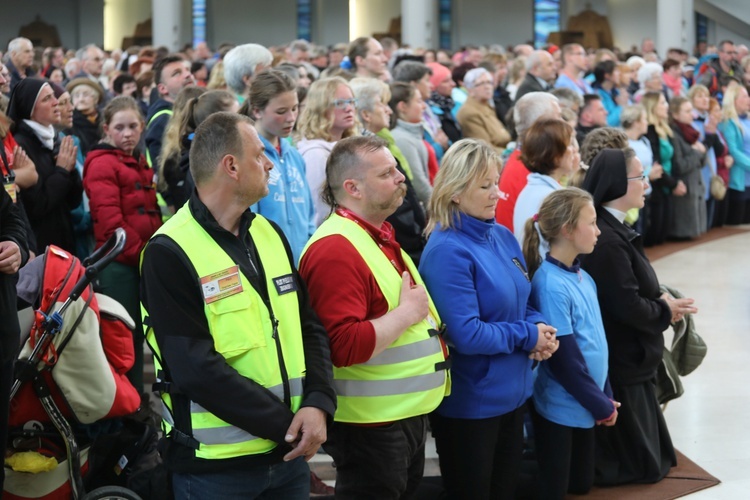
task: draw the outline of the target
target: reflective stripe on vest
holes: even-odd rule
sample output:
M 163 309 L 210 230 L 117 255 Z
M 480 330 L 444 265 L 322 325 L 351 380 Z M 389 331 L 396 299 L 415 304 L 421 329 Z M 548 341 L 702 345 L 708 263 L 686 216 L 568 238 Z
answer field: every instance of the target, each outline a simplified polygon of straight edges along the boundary
M 161 116 L 166 115 L 173 116 L 173 109 L 163 109 L 152 116 L 149 120 L 146 127 L 147 128 L 152 124 L 154 120 Z M 152 161 L 149 150 L 150 149 L 146 148 L 146 160 L 149 167 L 153 167 Z
M 235 426 L 226 426 L 222 427 L 193 428 L 193 437 L 202 444 L 213 445 L 226 443 L 231 444 L 237 444 L 247 441 L 261 439 L 254 435 Z M 302 398 L 304 378 L 297 378 L 289 381 L 290 385 L 291 394 L 293 398 Z M 210 418 L 211 414 L 206 409 L 194 402 L 190 402 L 190 414 L 204 414 Z M 281 400 L 283 400 L 284 392 L 282 384 L 272 387 L 266 388 Z
M 346 367 L 334 367 L 334 384 L 338 397 L 338 409 L 334 417 L 336 421 L 355 423 L 373 423 L 393 421 L 428 413 L 436 408 L 449 391 L 450 383 L 448 374 L 444 367 L 445 356 L 439 337 L 433 333 L 436 326 L 424 320 L 409 328 L 384 351 L 364 363 Z M 368 233 L 355 222 L 334 213 L 318 228 L 303 252 L 318 240 L 333 235 L 344 236 L 357 250 L 370 269 L 388 303 L 389 311 L 398 306 L 402 277 Z M 424 284 L 408 254 L 402 251 L 402 258 L 416 283 Z M 436 323 L 440 324 L 440 318 L 428 293 L 430 314 Z
M 240 292 L 203 306 L 216 351 L 226 358 L 227 363 L 243 376 L 253 380 L 284 401 L 284 382 L 269 311 L 266 305 L 247 279 L 240 271 L 239 276 L 243 288 Z M 266 218 L 256 215 L 251 225 L 250 232 L 262 264 L 271 306 L 278 323 L 278 338 L 281 345 L 288 380 L 291 412 L 297 412 L 301 403 L 305 369 L 297 291 L 278 295 L 273 279 L 294 273 L 283 242 Z M 190 422 L 177 422 L 177 429 L 199 441 L 200 445 L 195 454 L 196 458 L 219 459 L 266 453 L 277 447 L 275 442 L 257 437 L 220 419 L 196 403 L 190 402 Z M 236 266 L 231 259 L 193 217 L 187 202 L 155 235 L 163 234 L 175 241 L 184 251 L 194 268 L 197 282 L 203 277 L 219 273 Z M 149 328 L 146 333 L 147 341 L 155 355 L 154 361 L 160 371 L 162 358 L 153 330 Z M 170 394 L 161 394 L 170 418 L 164 420 L 165 432 L 176 425 L 171 421 L 172 401 Z M 143 315 L 148 314 L 142 306 Z

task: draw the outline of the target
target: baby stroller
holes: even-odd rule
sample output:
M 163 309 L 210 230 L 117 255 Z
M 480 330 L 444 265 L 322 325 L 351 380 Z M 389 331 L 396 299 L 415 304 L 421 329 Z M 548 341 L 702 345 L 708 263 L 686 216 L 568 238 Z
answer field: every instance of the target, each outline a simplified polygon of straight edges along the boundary
M 85 474 L 91 469 L 90 449 L 97 437 L 117 428 L 117 418 L 137 412 L 141 402 L 140 395 L 124 375 L 133 366 L 132 320 L 121 305 L 108 297 L 95 293 L 91 284 L 99 272 L 121 252 L 125 243 L 125 230 L 117 229 L 116 233 L 99 249 L 82 263 L 74 256 L 54 246 L 24 268 L 18 283 L 19 302 L 33 304 L 26 317 L 21 313 L 22 348 L 16 364 L 10 402 L 9 437 L 6 447 L 6 475 L 4 497 L 12 500 L 33 498 L 54 499 L 141 499 L 134 492 L 120 486 L 103 486 L 86 494 Z M 110 464 L 119 474 L 127 465 L 128 455 L 123 455 L 117 464 Z

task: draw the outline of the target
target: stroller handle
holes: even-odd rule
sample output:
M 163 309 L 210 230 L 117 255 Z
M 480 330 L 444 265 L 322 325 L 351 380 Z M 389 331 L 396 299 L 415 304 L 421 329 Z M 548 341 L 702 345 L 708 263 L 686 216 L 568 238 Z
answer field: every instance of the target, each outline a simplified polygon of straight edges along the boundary
M 70 293 L 69 297 L 72 302 L 78 299 L 81 294 L 91 282 L 95 279 L 99 272 L 103 269 L 123 251 L 126 241 L 126 231 L 122 228 L 117 228 L 112 236 L 97 250 L 82 262 L 83 266 L 86 268 L 85 277 L 81 278 Z

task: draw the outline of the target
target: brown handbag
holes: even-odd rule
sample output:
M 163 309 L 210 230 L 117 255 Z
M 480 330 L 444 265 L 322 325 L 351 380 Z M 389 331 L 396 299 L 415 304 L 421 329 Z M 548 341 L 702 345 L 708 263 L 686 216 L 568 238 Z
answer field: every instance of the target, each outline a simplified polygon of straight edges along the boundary
M 726 196 L 727 188 L 725 181 L 720 176 L 716 175 L 712 175 L 710 182 L 710 190 L 711 196 L 715 199 L 719 201 L 723 200 Z

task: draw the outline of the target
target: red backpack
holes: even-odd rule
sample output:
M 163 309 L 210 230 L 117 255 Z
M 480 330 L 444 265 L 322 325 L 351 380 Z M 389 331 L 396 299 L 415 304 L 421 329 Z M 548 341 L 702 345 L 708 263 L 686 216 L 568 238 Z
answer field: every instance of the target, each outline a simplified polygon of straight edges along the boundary
M 141 405 L 140 393 L 127 379 L 126 374 L 132 367 L 135 359 L 132 337 L 133 321 L 122 306 L 111 298 L 93 292 L 90 285 L 65 312 L 62 330 L 41 358 L 44 366 L 41 372 L 52 392 L 55 402 L 67 418 L 87 425 L 102 419 L 133 414 Z M 77 258 L 55 246 L 49 246 L 44 256 L 43 282 L 39 310 L 52 312 L 61 306 L 78 280 L 84 275 L 85 269 Z M 29 382 L 21 387 L 11 402 L 9 426 L 22 427 L 30 421 L 49 422 L 49 418 Z M 37 311 L 34 323 L 19 356 L 26 359 L 41 334 L 42 314 Z

